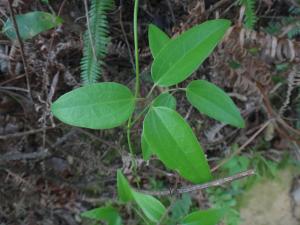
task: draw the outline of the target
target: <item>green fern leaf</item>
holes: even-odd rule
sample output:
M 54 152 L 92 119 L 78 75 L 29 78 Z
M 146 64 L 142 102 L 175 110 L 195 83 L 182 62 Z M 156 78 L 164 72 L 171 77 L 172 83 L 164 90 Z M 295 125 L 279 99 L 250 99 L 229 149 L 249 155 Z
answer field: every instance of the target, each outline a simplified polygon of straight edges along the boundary
M 271 21 L 269 24 L 264 30 L 268 33 L 275 36 L 283 36 L 287 35 L 288 38 L 291 39 L 298 37 L 300 34 L 300 22 L 299 17 L 300 9 L 291 8 L 289 11 L 290 15 L 285 17 L 280 18 L 280 20 L 276 21 L 277 22 Z
M 107 46 L 110 39 L 108 33 L 108 25 L 106 13 L 113 8 L 114 4 L 113 0 L 92 0 L 90 9 L 89 14 L 89 26 L 83 36 L 84 47 L 83 50 L 83 56 L 81 62 L 81 77 L 84 84 L 91 84 L 97 82 L 97 80 L 102 73 L 102 69 L 103 59 L 106 55 L 107 51 Z
M 299 36 L 300 34 L 300 27 L 298 22 L 298 25 L 292 28 L 288 33 L 288 35 L 287 33 L 289 39 L 293 39 Z
M 245 8 L 245 26 L 250 29 L 253 29 L 257 21 L 257 17 L 255 12 L 255 8 L 256 0 L 239 0 L 239 4 L 244 6 Z

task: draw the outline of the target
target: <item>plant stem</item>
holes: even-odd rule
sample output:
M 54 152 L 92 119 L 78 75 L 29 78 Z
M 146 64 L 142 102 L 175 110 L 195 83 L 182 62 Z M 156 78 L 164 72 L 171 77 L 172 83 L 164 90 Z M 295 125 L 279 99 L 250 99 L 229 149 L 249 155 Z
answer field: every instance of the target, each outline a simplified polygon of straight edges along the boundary
M 135 120 L 131 123 L 131 127 L 134 126 L 134 125 L 141 117 L 149 108 L 150 106 L 150 104 L 148 105 L 136 116 Z
M 12 4 L 12 0 L 8 0 L 8 6 L 11 18 L 12 23 L 14 27 L 16 35 L 16 38 L 18 42 L 20 48 L 21 56 L 22 59 L 25 72 L 25 76 L 27 89 L 29 98 L 32 100 L 32 96 L 30 83 L 30 79 L 29 68 L 26 58 L 24 48 L 24 44 L 21 38 L 18 25 L 16 19 Z
M 139 64 L 139 60 L 138 43 L 138 10 L 139 0 L 135 0 L 134 11 L 134 42 L 135 60 L 135 71 L 136 75 L 135 90 L 135 97 L 137 98 L 139 94 L 140 84 Z
M 249 169 L 251 170 L 244 171 L 231 176 L 211 181 L 206 183 L 185 187 L 173 190 L 171 189 L 169 190 L 155 191 L 135 190 L 142 193 L 154 196 L 166 196 L 176 194 L 181 194 L 196 191 L 203 190 L 208 188 L 221 186 L 227 183 L 230 183 L 236 180 L 238 180 L 246 177 L 255 175 L 255 171 L 253 169 Z
M 150 97 L 156 86 L 155 83 L 151 88 L 147 96 L 146 95 L 146 99 L 148 99 Z
M 171 92 L 174 91 L 172 92 L 181 91 L 186 91 L 186 88 L 171 88 L 173 89 L 168 89 L 163 92 L 164 93 Z M 156 85 L 153 85 L 148 94 L 145 98 L 148 99 L 149 98 L 156 87 Z
M 167 92 L 171 92 L 174 91 L 172 92 L 182 91 L 186 91 L 186 88 L 173 88 L 166 91 Z
M 131 122 L 131 127 L 134 126 L 134 125 L 149 108 L 151 104 L 150 102 L 142 111 L 138 114 L 133 122 Z M 186 88 L 176 88 L 167 90 L 166 91 L 162 93 L 167 93 L 173 91 L 173 92 L 180 91 L 186 91 Z M 142 98 L 143 101 L 148 99 L 156 86 L 154 85 L 151 89 L 146 98 Z M 136 100 L 138 100 L 142 99 L 140 98 L 138 99 Z
M 140 83 L 139 64 L 138 45 L 138 12 L 139 0 L 135 0 L 134 3 L 134 21 L 133 19 L 134 27 L 134 40 L 135 60 L 135 73 L 136 77 L 135 84 L 135 99 L 137 99 L 139 95 Z M 132 145 L 131 140 L 131 126 L 133 114 L 132 114 L 129 119 L 128 121 L 127 128 L 127 139 L 129 150 L 132 157 L 134 154 Z

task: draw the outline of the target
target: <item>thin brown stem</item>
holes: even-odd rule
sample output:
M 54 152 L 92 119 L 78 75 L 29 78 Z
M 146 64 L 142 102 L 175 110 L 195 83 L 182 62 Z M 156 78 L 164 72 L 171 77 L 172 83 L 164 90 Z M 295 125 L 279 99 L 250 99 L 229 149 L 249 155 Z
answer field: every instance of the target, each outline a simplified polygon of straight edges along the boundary
M 21 38 L 18 26 L 16 20 L 11 0 L 7 0 L 11 18 L 16 34 L 17 40 L 20 47 L 20 50 L 23 63 L 25 72 L 26 84 L 28 92 L 29 98 L 32 99 L 30 83 L 30 78 L 27 61 L 25 55 L 24 49 L 24 45 Z
M 272 121 L 273 120 L 269 120 L 261 126 L 247 141 L 232 154 L 227 158 L 222 161 L 218 165 L 213 168 L 212 167 L 212 172 L 216 171 L 218 169 L 226 163 L 235 156 L 241 153 L 241 151 L 255 139 L 260 133 L 264 131 L 264 130 Z
M 130 46 L 127 36 L 124 26 L 123 21 L 123 7 L 121 4 L 119 11 L 120 9 L 119 17 L 119 21 L 121 29 L 125 42 L 127 48 L 130 61 L 130 62 L 132 65 L 133 70 L 135 70 L 135 66 L 134 59 Z
M 255 171 L 253 169 L 245 171 L 235 174 L 235 175 L 219 179 L 209 182 L 203 184 L 195 185 L 190 186 L 178 189 L 172 190 L 153 191 L 137 190 L 137 191 L 154 196 L 166 196 L 176 194 L 181 194 L 196 191 L 203 190 L 208 188 L 221 186 L 225 184 L 233 182 L 233 181 L 241 179 L 246 177 L 255 175 Z
M 0 135 L 0 140 L 5 140 L 7 139 L 20 137 L 29 135 L 45 131 L 45 130 L 54 129 L 58 127 L 58 125 L 55 127 L 48 127 L 36 129 L 31 130 L 17 133 L 8 134 L 4 135 Z
M 11 153 L 5 154 L 1 156 L 0 157 L 0 164 L 4 164 L 4 163 L 12 161 L 25 160 L 31 160 L 44 159 L 51 155 L 47 149 L 42 150 L 37 152 L 25 153 Z
M 60 6 L 58 13 L 58 16 L 60 16 L 64 7 L 64 6 L 67 1 L 68 0 L 64 0 Z

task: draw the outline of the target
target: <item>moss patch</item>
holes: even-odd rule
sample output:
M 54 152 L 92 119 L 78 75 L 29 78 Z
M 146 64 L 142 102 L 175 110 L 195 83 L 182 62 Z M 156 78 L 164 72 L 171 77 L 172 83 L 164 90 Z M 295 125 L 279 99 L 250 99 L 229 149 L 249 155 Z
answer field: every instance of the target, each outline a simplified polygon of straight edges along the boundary
M 292 214 L 292 207 L 290 195 L 290 191 L 294 175 L 298 174 L 300 173 L 291 168 L 278 172 L 278 178 L 273 180 L 265 179 L 258 183 L 245 194 L 242 200 L 242 206 L 240 210 L 242 220 L 241 225 L 299 225 L 299 221 L 294 218 Z

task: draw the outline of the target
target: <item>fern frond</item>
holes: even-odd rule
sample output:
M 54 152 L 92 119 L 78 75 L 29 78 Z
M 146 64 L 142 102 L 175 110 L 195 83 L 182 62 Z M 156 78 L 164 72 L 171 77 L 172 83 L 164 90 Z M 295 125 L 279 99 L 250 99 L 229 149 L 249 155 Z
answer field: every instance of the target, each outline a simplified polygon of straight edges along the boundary
M 102 73 L 102 69 L 103 59 L 106 55 L 107 51 L 107 46 L 110 39 L 108 33 L 108 25 L 106 13 L 113 8 L 114 4 L 113 0 L 92 0 L 90 9 L 89 14 L 89 26 L 84 34 L 83 39 L 84 44 L 83 51 L 83 56 L 81 62 L 81 77 L 84 84 L 91 84 L 96 82 L 99 77 Z
M 288 88 L 286 94 L 286 98 L 284 102 L 279 111 L 279 115 L 283 115 L 284 111 L 285 112 L 289 105 L 291 100 L 292 92 L 296 87 L 300 87 L 300 70 L 299 65 L 295 65 L 290 73 L 288 77 Z
M 279 36 L 277 35 L 282 36 L 287 35 L 288 38 L 291 39 L 295 38 L 296 36 L 300 35 L 300 21 L 298 17 L 290 16 L 286 16 L 288 17 L 283 17 L 280 21 L 276 22 L 271 22 L 265 29 L 266 32 L 272 35 Z
M 293 6 L 289 8 L 289 13 L 292 15 L 296 16 L 300 16 L 300 8 L 298 7 Z
M 257 21 L 257 17 L 255 12 L 255 8 L 256 0 L 239 0 L 239 4 L 244 6 L 245 8 L 245 26 L 250 29 L 253 29 L 255 24 Z
M 300 21 L 296 21 L 298 22 L 292 27 L 291 28 L 287 34 L 289 39 L 291 39 L 295 38 L 300 35 L 300 23 L 299 23 Z
M 289 16 L 287 16 L 280 18 L 280 20 L 270 22 L 268 25 L 265 29 L 266 32 L 272 35 L 282 37 L 286 35 L 290 39 L 292 39 L 300 35 L 300 18 L 299 20 L 300 12 L 300 8 L 296 7 L 290 7 L 289 10 Z

